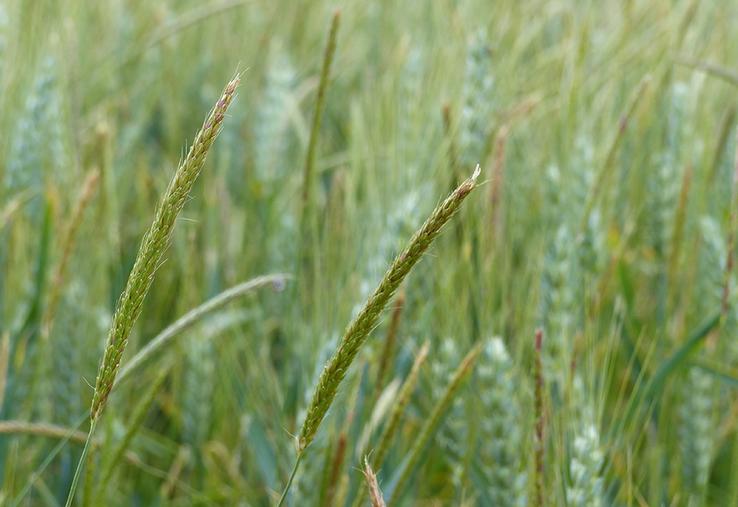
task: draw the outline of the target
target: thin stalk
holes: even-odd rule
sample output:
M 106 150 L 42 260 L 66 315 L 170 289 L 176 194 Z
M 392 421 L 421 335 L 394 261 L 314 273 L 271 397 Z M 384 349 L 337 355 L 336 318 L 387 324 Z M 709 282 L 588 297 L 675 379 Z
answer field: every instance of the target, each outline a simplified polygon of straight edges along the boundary
M 71 507 L 78 484 L 79 479 L 90 448 L 97 421 L 97 419 L 91 419 L 88 435 L 75 471 L 68 496 L 64 507 Z
M 393 437 L 399 427 L 399 423 L 416 385 L 420 370 L 428 355 L 430 343 L 426 341 L 416 357 L 411 370 L 405 382 L 402 387 L 395 404 L 392 409 L 388 422 L 379 440 L 376 451 L 372 460 L 373 467 L 378 470 L 383 464 Z
M 9 503 L 10 507 L 18 507 L 35 483 L 41 476 L 43 472 L 70 440 L 71 436 L 76 430 L 70 429 L 67 435 L 62 435 L 60 440 L 55 447 L 48 452 L 44 459 L 27 481 L 25 485 L 14 499 Z M 80 423 L 85 422 L 83 418 Z M 83 440 L 85 439 L 83 434 Z
M 304 452 L 298 452 L 293 468 L 291 472 L 287 483 L 278 503 L 278 507 L 282 507 L 284 503 L 292 484 Z
M 347 443 L 346 431 L 344 430 L 340 434 L 336 448 L 331 463 L 328 485 L 324 501 L 322 505 L 328 507 L 335 504 L 336 492 L 339 486 L 341 469 L 345 458 Z
M 51 438 L 66 439 L 73 443 L 84 444 L 87 439 L 87 433 L 70 428 L 47 423 L 37 423 L 14 420 L 9 420 L 5 421 L 0 421 L 0 434 L 22 434 L 39 436 Z

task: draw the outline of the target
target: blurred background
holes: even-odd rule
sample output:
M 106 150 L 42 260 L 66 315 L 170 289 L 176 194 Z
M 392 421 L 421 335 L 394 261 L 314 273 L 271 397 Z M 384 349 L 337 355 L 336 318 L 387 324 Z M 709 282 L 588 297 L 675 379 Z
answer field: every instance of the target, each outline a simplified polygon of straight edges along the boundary
M 81 450 L 79 438 L 62 439 L 73 428 L 84 432 L 95 375 L 114 307 L 157 203 L 184 152 L 230 77 L 243 71 L 237 98 L 179 221 L 122 363 L 181 315 L 232 286 L 266 273 L 291 273 L 293 279 L 254 291 L 200 320 L 144 366 L 112 395 L 78 498 L 80 505 L 273 505 L 295 461 L 294 441 L 318 375 L 351 318 L 379 281 L 392 259 L 433 209 L 479 163 L 482 183 L 409 277 L 349 372 L 294 482 L 289 505 L 353 505 L 363 487 L 362 456 L 376 445 L 392 402 L 423 341 L 431 350 L 378 477 L 389 499 L 417 436 L 462 358 L 477 342 L 485 345 L 470 378 L 458 391 L 405 489 L 391 505 L 534 505 L 534 329 L 543 329 L 544 470 L 541 479 L 548 505 L 738 505 L 737 360 L 733 259 L 738 39 L 738 4 L 726 1 L 310 1 L 264 0 L 174 1 L 0 0 L 0 454 L 0 501 L 9 505 L 62 505 Z M 317 142 L 308 226 L 301 215 L 304 174 L 323 57 L 333 16 L 342 10 Z

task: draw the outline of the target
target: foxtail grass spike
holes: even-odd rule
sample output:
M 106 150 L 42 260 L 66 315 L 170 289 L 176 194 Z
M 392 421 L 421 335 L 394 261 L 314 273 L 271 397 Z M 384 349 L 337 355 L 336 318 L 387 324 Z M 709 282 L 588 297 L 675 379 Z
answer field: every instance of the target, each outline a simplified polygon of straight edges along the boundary
M 298 440 L 298 451 L 302 452 L 312 441 L 335 396 L 339 386 L 359 350 L 376 323 L 380 314 L 405 277 L 427 249 L 475 186 L 481 169 L 477 166 L 472 176 L 461 184 L 447 199 L 436 208 L 424 224 L 414 235 L 405 249 L 394 261 L 378 286 L 355 318 L 347 328 L 336 352 L 324 368 L 313 395 Z
M 203 167 L 207 154 L 220 131 L 228 108 L 233 100 L 240 80 L 237 75 L 225 88 L 221 97 L 205 121 L 202 128 L 198 133 L 186 157 L 177 170 L 160 202 L 153 223 L 144 236 L 134 265 L 116 308 L 105 348 L 103 359 L 98 372 L 91 409 L 91 419 L 96 420 L 104 408 L 120 366 L 120 362 L 133 326 L 141 311 L 144 299 L 151 285 L 157 268 L 169 243 L 177 216 L 183 207 L 194 184 Z

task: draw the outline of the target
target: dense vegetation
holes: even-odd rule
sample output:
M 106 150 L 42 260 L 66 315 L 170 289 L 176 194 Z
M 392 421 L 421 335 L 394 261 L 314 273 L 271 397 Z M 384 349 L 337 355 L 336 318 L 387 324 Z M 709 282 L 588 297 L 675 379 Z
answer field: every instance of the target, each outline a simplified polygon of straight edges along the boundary
M 734 267 L 738 212 L 737 117 L 738 3 L 699 0 L 342 2 L 273 0 L 105 0 L 0 0 L 0 505 L 382 505 L 738 506 L 738 276 Z

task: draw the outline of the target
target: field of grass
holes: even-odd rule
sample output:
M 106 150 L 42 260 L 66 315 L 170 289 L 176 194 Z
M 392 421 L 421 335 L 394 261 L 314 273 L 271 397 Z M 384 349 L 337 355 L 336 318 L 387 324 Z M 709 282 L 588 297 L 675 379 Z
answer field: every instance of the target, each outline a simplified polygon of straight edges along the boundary
M 738 274 L 734 268 L 738 227 L 738 3 L 726 0 L 431 0 L 414 2 L 254 0 L 0 0 L 0 506 L 380 506 L 738 506 Z

